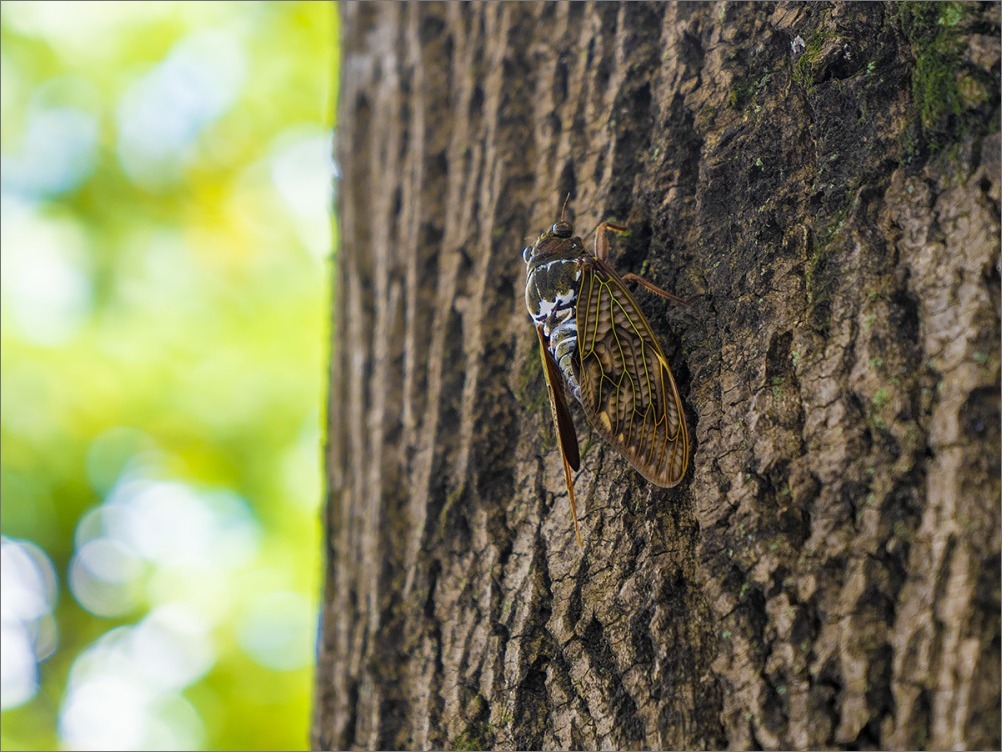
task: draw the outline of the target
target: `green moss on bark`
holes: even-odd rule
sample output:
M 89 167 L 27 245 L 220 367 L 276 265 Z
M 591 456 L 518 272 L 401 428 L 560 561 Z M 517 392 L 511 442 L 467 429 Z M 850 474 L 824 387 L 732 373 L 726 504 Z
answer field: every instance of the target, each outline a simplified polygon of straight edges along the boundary
M 966 40 L 978 22 L 979 6 L 956 2 L 933 3 L 909 2 L 897 6 L 896 19 L 911 46 L 915 61 L 911 84 L 917 124 L 923 141 L 935 150 L 972 132 L 997 129 L 996 118 L 986 117 L 997 82 L 992 82 L 990 72 L 980 70 L 965 60 Z

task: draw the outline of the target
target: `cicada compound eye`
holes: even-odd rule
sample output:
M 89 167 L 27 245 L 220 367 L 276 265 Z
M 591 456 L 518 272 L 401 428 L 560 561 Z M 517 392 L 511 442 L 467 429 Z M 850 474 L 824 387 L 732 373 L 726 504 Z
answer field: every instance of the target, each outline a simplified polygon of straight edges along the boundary
M 528 246 L 523 249 L 522 255 L 524 262 L 528 264 L 533 254 L 532 246 Z
M 561 238 L 570 238 L 573 232 L 573 227 L 571 223 L 562 219 L 554 223 L 551 230 L 554 236 Z

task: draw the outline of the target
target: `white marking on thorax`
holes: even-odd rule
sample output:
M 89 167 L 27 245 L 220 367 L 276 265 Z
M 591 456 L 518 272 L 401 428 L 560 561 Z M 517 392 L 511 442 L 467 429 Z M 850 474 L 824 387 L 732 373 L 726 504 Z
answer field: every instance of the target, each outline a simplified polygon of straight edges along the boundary
M 554 300 L 547 300 L 540 298 L 537 312 L 534 318 L 538 321 L 542 322 L 550 318 L 554 312 L 568 310 L 574 304 L 576 296 L 573 290 L 570 290 L 565 293 L 557 295 Z
M 554 300 L 548 300 L 540 296 L 536 313 L 533 318 L 539 322 L 543 322 L 551 317 L 556 312 L 572 308 L 576 299 L 576 292 L 573 288 L 557 295 Z M 534 276 L 538 274 L 547 275 L 549 268 L 555 264 L 560 265 L 571 263 L 575 263 L 575 271 L 574 278 L 575 282 L 580 280 L 581 272 L 580 265 L 576 262 L 561 259 L 542 264 L 534 270 Z

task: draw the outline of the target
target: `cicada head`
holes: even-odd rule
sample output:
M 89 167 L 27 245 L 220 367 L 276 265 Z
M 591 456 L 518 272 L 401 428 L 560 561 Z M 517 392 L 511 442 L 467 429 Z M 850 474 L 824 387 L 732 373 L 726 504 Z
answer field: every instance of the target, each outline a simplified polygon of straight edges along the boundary
M 573 237 L 574 229 L 573 224 L 565 218 L 566 205 L 571 195 L 568 194 L 562 206 L 559 217 L 550 229 L 543 231 L 533 244 L 523 249 L 523 259 L 530 270 L 541 262 L 544 257 L 568 258 L 580 255 L 583 248 L 580 238 Z
M 541 233 L 535 242 L 523 249 L 523 260 L 529 268 L 539 263 L 544 257 L 563 258 L 579 257 L 584 249 L 580 238 L 573 237 L 574 229 L 572 223 L 561 218 L 548 229 Z

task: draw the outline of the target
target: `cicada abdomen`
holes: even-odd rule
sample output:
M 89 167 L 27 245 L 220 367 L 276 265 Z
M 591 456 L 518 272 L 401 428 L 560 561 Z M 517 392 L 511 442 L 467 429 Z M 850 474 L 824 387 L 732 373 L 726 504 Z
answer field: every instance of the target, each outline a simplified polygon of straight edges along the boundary
M 536 327 L 551 404 L 551 411 L 560 446 L 577 540 L 580 545 L 572 472 L 579 468 L 579 451 L 572 419 L 565 400 L 566 391 L 575 397 L 595 430 L 653 484 L 665 487 L 675 486 L 685 474 L 688 462 L 689 442 L 682 403 L 667 360 L 645 316 L 623 281 L 633 280 L 666 297 L 674 297 L 631 273 L 622 278 L 605 261 L 608 250 L 607 234 L 625 229 L 605 222 L 597 227 L 594 256 L 586 251 L 580 237 L 573 236 L 573 225 L 561 218 L 522 253 L 527 266 L 526 307 Z

